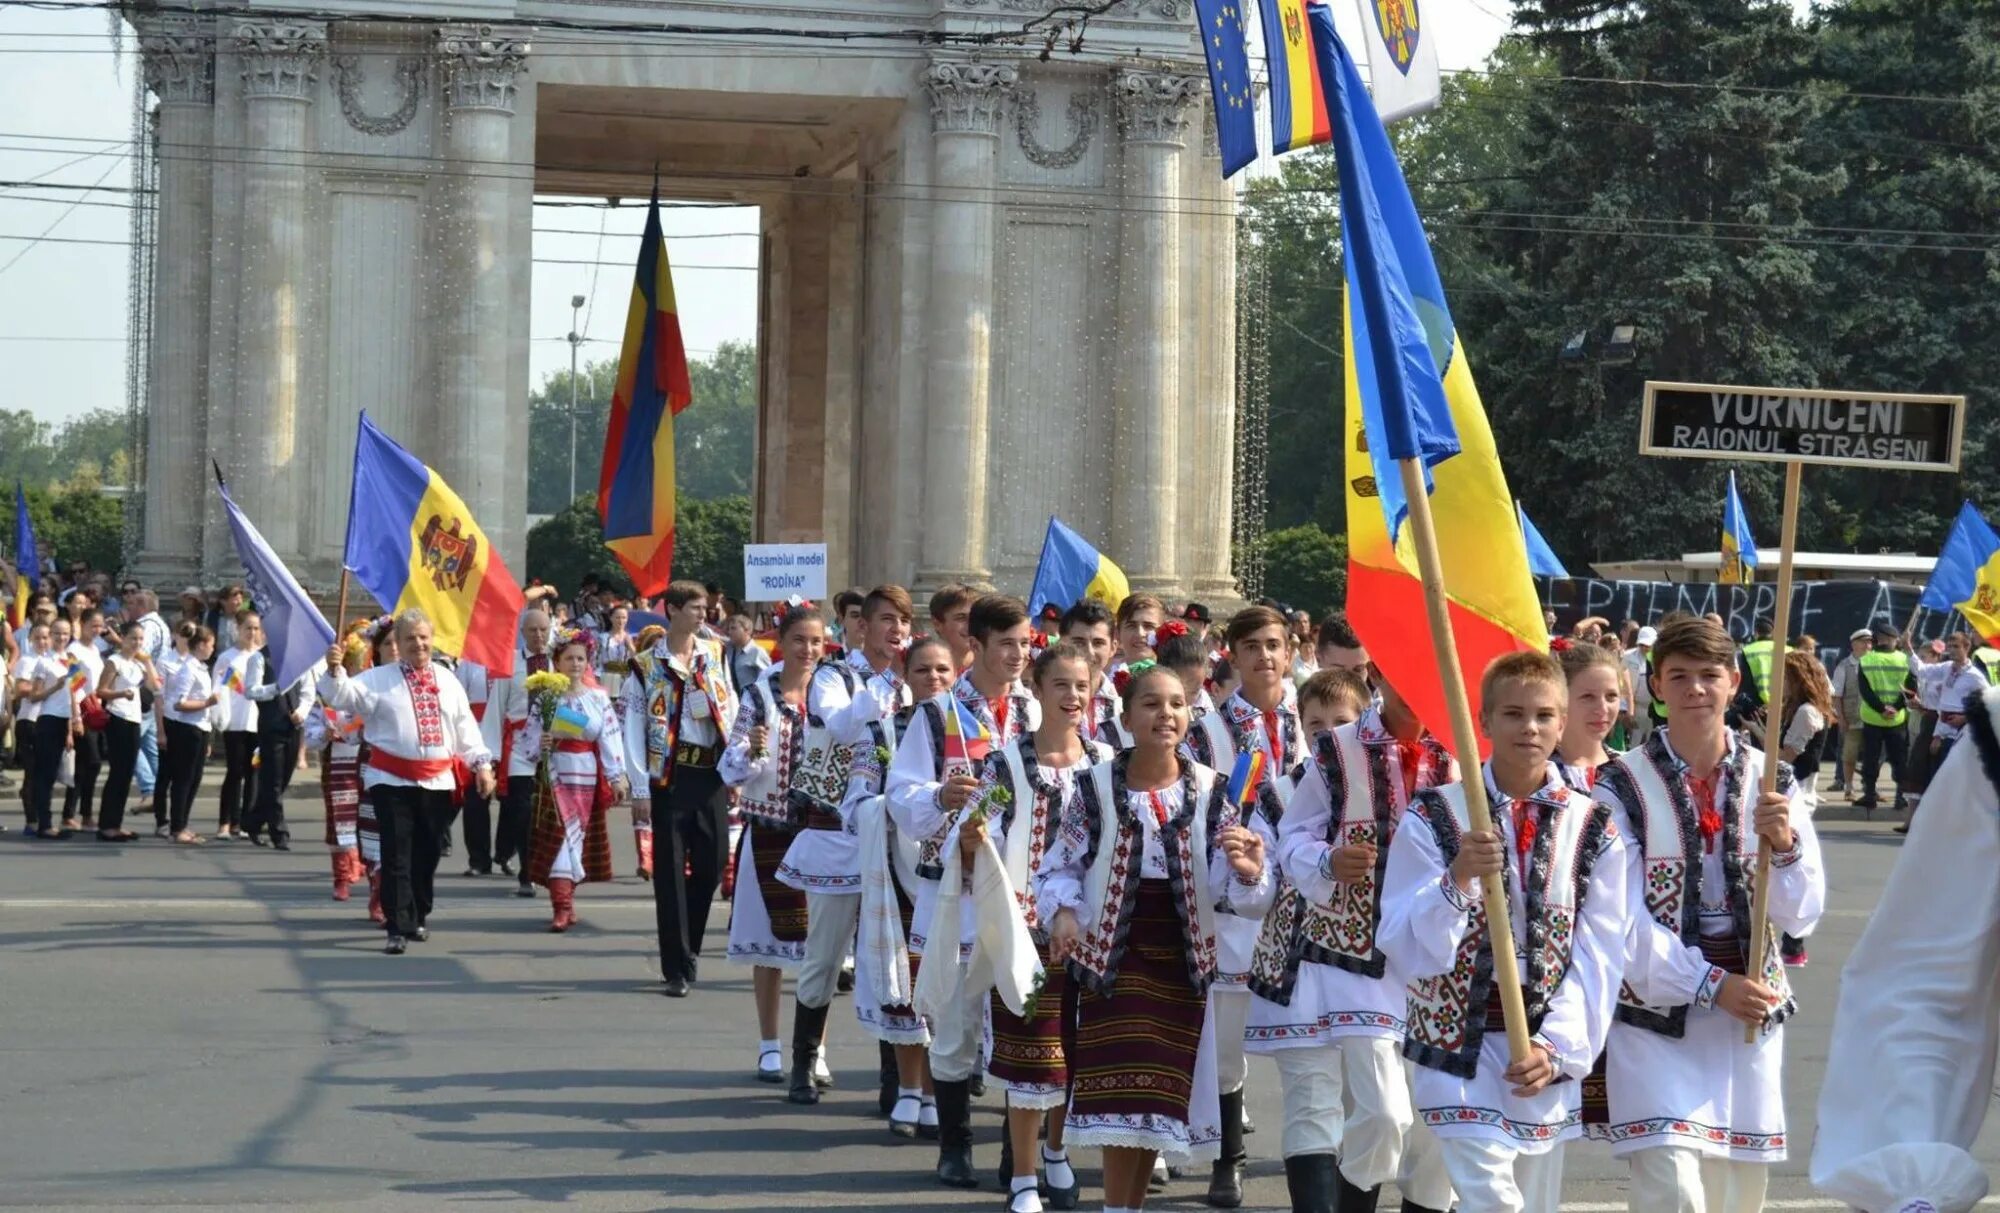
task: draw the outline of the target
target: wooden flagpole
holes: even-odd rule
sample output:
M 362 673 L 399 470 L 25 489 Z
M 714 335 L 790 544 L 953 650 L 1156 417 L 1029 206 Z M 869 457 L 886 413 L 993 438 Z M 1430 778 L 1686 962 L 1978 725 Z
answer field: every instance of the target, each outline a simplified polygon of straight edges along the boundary
M 1774 640 L 1764 732 L 1765 759 L 1760 788 L 1762 794 L 1776 791 L 1784 718 L 1784 665 L 1786 656 L 1802 469 L 1800 461 L 1787 462 L 1783 507 L 1781 559 L 1774 608 Z M 1773 847 L 1769 840 L 1760 838 L 1751 917 L 1751 940 L 1746 969 L 1750 980 L 1760 980 L 1770 943 L 1769 902 Z M 1755 1043 L 1759 1029 L 1758 1025 L 1745 1025 L 1745 1043 Z
M 1484 832 L 1494 829 L 1479 757 L 1479 746 L 1454 639 L 1435 528 L 1423 469 L 1418 459 L 1398 460 L 1406 499 L 1434 649 L 1449 714 L 1455 750 L 1461 766 L 1463 788 L 1471 829 Z M 1504 881 L 1499 873 L 1482 878 L 1482 890 L 1495 973 L 1508 1039 L 1510 1063 L 1518 1065 L 1529 1058 L 1531 1046 Z
M 343 563 L 338 590 L 336 614 L 334 625 L 337 643 L 343 639 L 346 616 L 350 575 L 349 571 Z

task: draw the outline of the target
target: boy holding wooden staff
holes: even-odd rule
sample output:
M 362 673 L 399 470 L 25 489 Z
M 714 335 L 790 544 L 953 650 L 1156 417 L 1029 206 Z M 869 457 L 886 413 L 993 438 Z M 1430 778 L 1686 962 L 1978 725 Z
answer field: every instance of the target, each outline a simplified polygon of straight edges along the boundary
M 1758 793 L 1766 755 L 1744 743 L 1724 722 L 1740 681 L 1733 641 L 1719 624 L 1691 617 L 1665 625 L 1654 648 L 1653 693 L 1668 706 L 1671 724 L 1634 750 L 1600 768 L 1594 798 L 1613 809 L 1628 848 L 1634 925 L 1624 984 L 1606 1052 L 1611 1150 L 1630 1161 L 1632 1213 L 1753 1213 L 1762 1207 L 1770 1166 L 1786 1158 L 1787 1134 L 1781 1083 L 1783 1023 L 1796 1008 L 1776 947 L 1750 958 L 1751 910 L 1760 838 L 1771 846 L 1770 919 L 1776 930 L 1804 936 L 1823 912 L 1825 881 L 1818 843 L 1789 769 L 1780 768 L 1776 793 Z M 1754 1044 L 1744 1041 L 1744 1024 L 1761 1027 Z

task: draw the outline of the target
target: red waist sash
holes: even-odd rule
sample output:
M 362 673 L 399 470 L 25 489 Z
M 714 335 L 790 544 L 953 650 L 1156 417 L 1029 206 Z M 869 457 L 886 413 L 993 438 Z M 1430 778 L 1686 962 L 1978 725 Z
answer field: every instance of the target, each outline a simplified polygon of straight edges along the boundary
M 596 749 L 596 743 L 591 741 L 569 738 L 561 738 L 556 741 L 553 748 L 557 751 L 567 753 L 593 753 Z
M 470 767 L 461 760 L 453 758 L 419 759 L 390 754 L 376 747 L 369 747 L 367 764 L 387 774 L 419 784 L 439 775 L 450 774 L 453 778 L 453 804 L 462 803 L 468 788 L 472 786 L 473 778 Z

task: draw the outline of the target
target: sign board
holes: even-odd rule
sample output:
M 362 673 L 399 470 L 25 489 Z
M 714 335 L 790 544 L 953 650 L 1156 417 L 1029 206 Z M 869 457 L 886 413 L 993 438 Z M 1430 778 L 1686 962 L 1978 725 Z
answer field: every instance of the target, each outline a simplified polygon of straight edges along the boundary
M 817 602 L 827 596 L 826 544 L 754 544 L 743 547 L 745 600 L 755 602 L 783 602 L 795 596 Z
M 1964 396 L 1925 395 L 1747 387 L 1648 381 L 1645 390 L 1639 451 L 1652 455 L 1866 467 L 1902 471 L 1958 471 L 1966 407 Z

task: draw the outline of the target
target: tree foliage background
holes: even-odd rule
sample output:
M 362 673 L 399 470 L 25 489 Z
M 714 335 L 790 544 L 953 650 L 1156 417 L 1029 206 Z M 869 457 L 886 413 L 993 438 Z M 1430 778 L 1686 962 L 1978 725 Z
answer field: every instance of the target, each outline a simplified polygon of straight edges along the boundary
M 95 569 L 116 570 L 122 565 L 123 507 L 118 499 L 100 491 L 106 486 L 125 486 L 131 479 L 127 423 L 123 410 L 96 409 L 55 427 L 27 410 L 0 410 L 0 528 L 9 557 L 14 556 L 15 485 L 25 488 L 40 554 L 44 560 L 85 561 Z
M 676 522 L 674 577 L 720 583 L 732 597 L 742 593 L 741 547 L 750 541 L 750 486 L 754 460 L 757 354 L 750 343 L 724 341 L 709 358 L 689 363 L 694 402 L 676 418 Z M 609 403 L 617 378 L 617 359 L 587 363 L 577 374 L 576 500 L 566 501 L 570 480 L 570 374 L 566 369 L 550 375 L 530 398 L 529 513 L 550 515 L 528 533 L 527 574 L 570 592 L 590 572 L 630 591 L 621 567 L 604 543 L 596 513 L 597 488 Z
M 1840 0 L 1799 19 L 1787 3 L 1758 0 L 1525 0 L 1485 71 L 1448 76 L 1441 109 L 1392 129 L 1512 486 L 1572 569 L 1598 559 L 1666 556 L 1715 546 L 1724 476 L 1735 465 L 1761 542 L 1776 545 L 1781 477 L 1773 465 L 1640 458 L 1636 452 L 1642 384 L 1648 379 L 1854 389 L 1963 392 L 1971 399 L 1962 477 L 1815 468 L 1806 476 L 1800 544 L 1814 550 L 1935 552 L 1963 496 L 2000 510 L 2000 415 L 1981 394 L 1996 372 L 2000 290 L 2000 7 L 1980 0 Z M 1270 259 L 1272 332 L 1269 525 L 1342 531 L 1339 213 L 1333 158 L 1319 151 L 1286 157 L 1281 177 L 1253 183 L 1246 201 L 1242 256 Z M 1613 324 L 1636 326 L 1633 359 L 1615 366 L 1602 356 Z M 1585 358 L 1565 364 L 1557 352 L 1577 332 L 1587 336 Z

